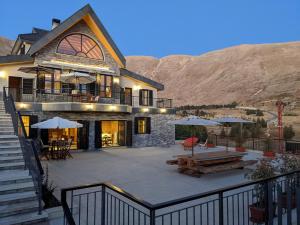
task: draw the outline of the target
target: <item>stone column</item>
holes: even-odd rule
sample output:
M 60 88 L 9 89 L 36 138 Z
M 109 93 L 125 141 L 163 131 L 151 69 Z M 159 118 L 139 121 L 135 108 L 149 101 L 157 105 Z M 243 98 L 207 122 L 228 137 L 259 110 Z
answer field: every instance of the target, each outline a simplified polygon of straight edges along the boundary
M 90 151 L 94 151 L 95 149 L 95 121 L 93 120 L 89 122 L 89 146 L 88 150 Z

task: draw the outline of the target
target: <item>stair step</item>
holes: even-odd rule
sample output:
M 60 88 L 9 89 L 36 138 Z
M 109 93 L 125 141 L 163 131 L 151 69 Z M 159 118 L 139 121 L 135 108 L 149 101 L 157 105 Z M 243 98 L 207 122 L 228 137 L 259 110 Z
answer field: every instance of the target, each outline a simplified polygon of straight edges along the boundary
M 32 180 L 31 182 L 19 183 L 3 185 L 0 186 L 0 195 L 14 193 L 24 192 L 29 191 L 34 191 L 34 186 Z
M 23 156 L 4 156 L 0 157 L 0 163 L 5 163 L 16 162 L 20 162 L 24 161 Z
M 13 204 L 22 202 L 27 201 L 32 201 L 37 200 L 37 196 L 35 192 L 33 191 L 27 191 L 29 192 L 11 193 L 13 194 L 0 195 L 0 206 Z M 0 210 L 1 212 L 1 208 Z
M 13 129 L 9 130 L 11 129 L 7 130 L 0 130 L 0 135 L 14 135 L 14 130 Z
M 5 139 L 9 139 L 14 138 L 18 139 L 18 136 L 13 134 L 14 135 L 9 135 L 1 134 L 0 132 L 0 140 Z
M 29 175 L 29 171 L 27 170 L 21 169 L 23 170 L 12 170 L 0 171 L 0 185 L 10 184 L 19 183 L 29 182 L 32 181 L 32 177 Z
M 39 216 L 38 212 L 22 214 L 8 217 L 1 218 L 0 220 L 0 224 L 3 225 L 32 225 L 44 222 L 47 220 L 48 216 L 48 214 L 47 213 L 43 211 Z
M 23 163 L 25 162 L 16 162 L 12 163 L 1 163 L 0 166 L 0 170 L 12 170 L 19 169 L 23 169 L 25 164 Z
M 11 150 L 16 149 L 20 149 L 20 144 L 17 145 L 17 144 L 13 145 L 0 145 L 0 151 L 3 150 L 8 150 L 13 149 Z
M 38 211 L 38 201 L 26 201 L 24 202 L 17 203 L 6 205 L 4 205 L 0 206 L 0 218 L 1 218 L 14 215 L 25 213 Z
M 0 139 L 0 145 L 3 144 L 7 144 L 10 143 L 8 144 L 12 143 L 14 144 L 15 143 L 19 143 L 19 138 L 18 140 L 17 136 L 13 137 L 16 139 L 12 139 L 4 140 Z
M 10 150 L 11 149 L 1 150 L 0 151 L 0 157 L 5 156 L 19 156 L 21 155 L 22 157 L 22 152 L 19 146 L 19 149 L 15 148 Z

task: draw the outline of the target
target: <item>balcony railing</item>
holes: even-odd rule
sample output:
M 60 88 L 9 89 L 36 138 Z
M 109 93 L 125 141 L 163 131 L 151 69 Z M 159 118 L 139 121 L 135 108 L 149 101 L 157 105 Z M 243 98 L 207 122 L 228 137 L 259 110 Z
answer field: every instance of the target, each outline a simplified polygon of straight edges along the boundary
M 143 107 L 166 108 L 172 108 L 172 99 L 160 98 L 144 98 L 141 100 L 138 96 L 134 96 L 128 95 L 123 92 L 119 92 L 113 91 L 109 92 L 105 91 L 99 91 L 98 95 L 92 92 L 86 91 L 80 91 L 67 88 L 59 89 L 29 89 L 17 88 L 5 87 L 4 89 L 7 95 L 11 95 L 15 102 L 69 102 L 92 103 L 115 104 L 129 105 L 135 107 Z
M 105 183 L 92 184 L 63 189 L 61 193 L 61 200 L 65 215 L 65 225 L 87 225 L 91 224 L 108 225 L 142 225 L 190 225 L 194 224 L 205 225 L 247 225 L 266 224 L 270 225 L 277 224 L 300 224 L 300 174 L 298 170 L 290 173 L 283 174 L 267 179 L 244 183 L 216 190 L 194 195 L 156 204 L 152 204 L 130 194 L 118 187 Z

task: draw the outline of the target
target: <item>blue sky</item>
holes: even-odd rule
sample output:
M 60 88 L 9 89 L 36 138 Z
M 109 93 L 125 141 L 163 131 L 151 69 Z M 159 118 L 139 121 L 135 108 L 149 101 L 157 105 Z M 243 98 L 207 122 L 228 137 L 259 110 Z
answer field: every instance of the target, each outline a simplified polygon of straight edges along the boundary
M 1 4 L 0 35 L 14 40 L 18 33 L 25 33 L 30 32 L 33 26 L 49 29 L 52 17 L 64 19 L 86 4 L 90 3 L 124 55 L 149 55 L 157 57 L 161 57 L 172 54 L 185 54 L 198 55 L 210 51 L 240 44 L 265 43 L 296 41 L 300 40 L 300 0 L 150 0 L 93 0 L 89 1 L 79 0 L 3 0 Z

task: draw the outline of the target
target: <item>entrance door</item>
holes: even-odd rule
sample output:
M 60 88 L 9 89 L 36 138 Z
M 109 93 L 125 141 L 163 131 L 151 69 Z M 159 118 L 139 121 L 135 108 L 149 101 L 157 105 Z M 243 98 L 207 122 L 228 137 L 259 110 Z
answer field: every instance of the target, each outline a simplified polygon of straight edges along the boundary
M 104 147 L 109 147 L 124 146 L 125 144 L 125 121 L 121 121 L 115 120 L 113 121 L 101 121 L 101 146 Z
M 76 122 L 83 124 L 81 125 L 83 125 L 83 127 L 78 129 L 78 141 L 77 145 L 78 149 L 88 149 L 89 145 L 89 121 L 84 121 L 80 120 Z
M 11 94 L 13 98 L 16 102 L 19 102 L 21 97 L 20 90 L 21 90 L 22 78 L 18 77 L 11 77 L 10 75 L 9 80 L 9 94 Z

